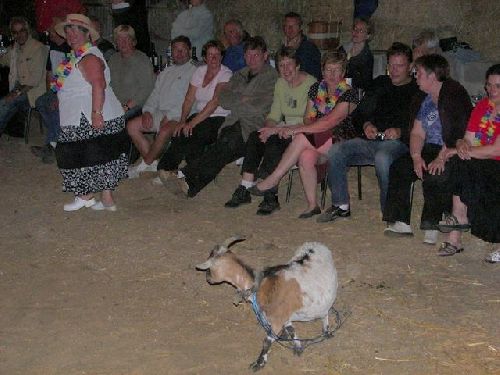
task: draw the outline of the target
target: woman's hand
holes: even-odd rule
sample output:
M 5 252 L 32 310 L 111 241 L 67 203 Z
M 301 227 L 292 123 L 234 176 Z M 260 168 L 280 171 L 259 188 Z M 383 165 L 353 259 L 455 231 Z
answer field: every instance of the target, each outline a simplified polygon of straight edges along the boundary
M 282 139 L 286 139 L 294 136 L 295 132 L 294 132 L 293 128 L 289 127 L 283 127 L 279 129 L 277 133 L 280 138 Z
M 416 156 L 412 156 L 413 160 L 413 165 L 414 171 L 417 176 L 419 179 L 423 179 L 423 175 L 424 171 L 427 171 L 427 167 L 425 162 L 420 155 Z
M 186 123 L 182 121 L 181 121 L 175 125 L 175 128 L 173 132 L 173 137 L 177 137 L 182 134 L 183 129 Z
M 428 166 L 428 170 L 429 174 L 434 175 L 440 175 L 445 169 L 445 159 L 438 155 Z
M 93 112 L 91 116 L 92 122 L 92 127 L 97 130 L 103 129 L 104 125 L 103 115 L 100 113 Z
M 460 159 L 465 160 L 469 160 L 471 157 L 470 152 L 471 154 L 472 147 L 468 140 L 464 139 L 459 139 L 456 143 L 456 150 L 458 155 Z
M 192 134 L 193 130 L 196 125 L 194 125 L 189 122 L 187 123 L 185 123 L 182 128 L 182 131 L 185 137 L 189 137 L 193 135 Z
M 277 134 L 278 128 L 274 127 L 264 127 L 259 130 L 259 138 L 264 144 L 270 136 L 273 135 Z

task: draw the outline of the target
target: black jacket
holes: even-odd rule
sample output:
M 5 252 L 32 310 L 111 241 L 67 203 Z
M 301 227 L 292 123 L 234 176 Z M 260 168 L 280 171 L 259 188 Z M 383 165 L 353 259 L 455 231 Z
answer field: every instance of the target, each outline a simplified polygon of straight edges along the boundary
M 463 138 L 465 133 L 470 115 L 472 110 L 472 106 L 470 98 L 464 87 L 458 82 L 448 78 L 443 84 L 439 94 L 438 103 L 438 108 L 442 130 L 442 138 L 447 147 L 454 148 L 457 140 Z M 421 105 L 427 94 L 420 91 L 414 98 L 411 108 L 411 127 L 416 118 Z

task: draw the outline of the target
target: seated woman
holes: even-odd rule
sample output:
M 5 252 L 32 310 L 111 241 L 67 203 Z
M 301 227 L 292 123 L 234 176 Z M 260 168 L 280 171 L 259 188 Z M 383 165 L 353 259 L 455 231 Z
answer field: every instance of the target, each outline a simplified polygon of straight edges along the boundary
M 411 206 L 410 201 L 411 184 L 418 179 L 422 180 L 424 203 L 420 228 L 425 231 L 424 243 L 435 244 L 438 236 L 437 226 L 443 214 L 451 209 L 452 196 L 449 184 L 450 169 L 446 165 L 447 148 L 454 148 L 457 140 L 463 137 L 472 108 L 469 96 L 464 88 L 457 82 L 449 78 L 449 64 L 445 58 L 437 54 L 423 55 L 415 61 L 417 72 L 417 84 L 424 93 L 416 98 L 415 107 L 419 109 L 414 119 L 410 135 L 410 155 L 406 154 L 391 164 L 387 199 L 383 214 L 383 220 L 390 223 L 383 233 L 387 235 L 413 235 L 410 225 Z
M 283 46 L 277 55 L 277 64 L 280 76 L 275 85 L 273 101 L 271 111 L 268 115 L 263 128 L 250 134 L 246 144 L 246 151 L 242 167 L 242 179 L 241 183 L 225 206 L 234 208 L 243 203 L 251 202 L 250 194 L 246 189 L 253 186 L 255 177 L 266 178 L 274 169 L 291 140 L 280 137 L 276 134 L 278 129 L 285 125 L 293 127 L 302 122 L 306 108 L 309 89 L 317 81 L 314 77 L 300 70 L 300 62 L 295 49 Z M 264 200 L 259 206 L 258 215 L 268 215 L 280 207 L 277 196 L 277 190 L 273 190 L 264 196 Z
M 172 138 L 170 146 L 161 158 L 158 164 L 159 176 L 164 184 L 175 175 L 176 177 L 179 164 L 184 160 L 194 160 L 202 154 L 206 146 L 216 142 L 219 129 L 229 112 L 218 105 L 218 93 L 225 86 L 232 76 L 232 70 L 221 64 L 224 47 L 219 41 L 211 40 L 203 46 L 202 55 L 205 61 L 205 65 L 200 66 L 193 74 L 182 108 L 181 118 L 179 123 L 170 127 L 170 134 Z M 190 116 L 189 115 L 196 100 L 196 113 Z
M 465 137 L 457 141 L 456 148 L 448 149 L 446 157 L 455 156 L 450 160 L 454 166 L 452 171 L 451 182 L 453 197 L 453 205 L 452 214 L 439 224 L 439 230 L 449 233 L 447 240 L 442 243 L 438 251 L 438 256 L 450 256 L 463 250 L 461 239 L 461 231 L 472 229 L 472 234 L 488 242 L 496 244 L 500 243 L 500 201 L 498 197 L 500 182 L 500 63 L 490 67 L 486 73 L 486 89 L 488 97 L 477 103 L 469 121 Z M 500 247 L 485 259 L 490 262 L 500 262 Z
M 352 79 L 352 87 L 365 90 L 369 87 L 372 81 L 373 75 L 374 58 L 368 43 L 373 34 L 373 24 L 367 17 L 361 17 L 354 19 L 351 40 L 352 41 L 340 47 L 340 49 L 346 53 L 348 62 L 346 76 Z
M 267 137 L 274 132 L 283 138 L 291 138 L 293 139 L 273 173 L 249 191 L 255 195 L 261 195 L 277 186 L 281 178 L 298 162 L 300 174 L 307 202 L 307 210 L 298 217 L 303 218 L 308 218 L 321 212 L 317 204 L 316 192 L 317 184 L 317 172 L 316 165 L 326 163 L 328 151 L 334 142 L 354 137 L 355 133 L 349 116 L 359 103 L 357 91 L 348 86 L 344 78 L 347 63 L 345 54 L 340 52 L 334 52 L 323 55 L 322 66 L 323 80 L 312 86 L 309 92 L 309 99 L 303 126 L 270 129 L 265 128 L 260 131 L 263 138 Z M 327 132 L 328 137 L 318 136 Z
M 111 84 L 118 99 L 121 103 L 125 113 L 125 121 L 140 114 L 143 105 L 153 89 L 156 78 L 149 58 L 142 52 L 136 49 L 137 42 L 134 29 L 128 25 L 120 25 L 114 29 L 114 40 L 119 53 L 115 53 L 110 57 L 109 64 L 111 75 Z

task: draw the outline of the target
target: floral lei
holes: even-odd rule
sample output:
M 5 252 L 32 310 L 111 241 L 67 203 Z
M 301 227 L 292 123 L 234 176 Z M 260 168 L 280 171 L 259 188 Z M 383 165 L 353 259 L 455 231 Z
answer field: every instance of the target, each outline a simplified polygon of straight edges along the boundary
M 76 50 L 77 51 L 72 51 L 66 55 L 65 59 L 58 65 L 51 80 L 50 87 L 52 91 L 57 93 L 63 87 L 65 79 L 69 76 L 78 59 L 89 50 L 92 46 L 91 42 L 87 42 Z
M 492 120 L 491 118 L 495 108 L 492 102 L 489 100 L 487 109 L 483 116 L 479 125 L 479 131 L 475 135 L 474 141 L 474 145 L 478 146 L 481 145 L 487 145 L 492 143 L 496 128 L 500 123 L 500 116 L 498 113 Z
M 316 118 L 320 114 L 325 115 L 331 112 L 339 98 L 347 91 L 351 88 L 345 80 L 340 81 L 335 90 L 332 96 L 328 94 L 328 89 L 326 81 L 322 80 L 319 84 L 317 94 L 313 101 L 313 106 L 309 112 L 308 115 L 309 118 Z M 324 103 L 324 114 L 320 109 Z

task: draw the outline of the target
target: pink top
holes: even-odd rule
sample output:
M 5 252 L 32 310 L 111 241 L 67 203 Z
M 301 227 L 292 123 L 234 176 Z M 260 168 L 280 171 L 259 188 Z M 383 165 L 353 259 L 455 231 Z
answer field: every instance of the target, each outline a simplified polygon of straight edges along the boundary
M 195 96 L 196 100 L 196 112 L 202 111 L 207 104 L 213 97 L 215 89 L 218 83 L 229 81 L 232 75 L 232 70 L 221 64 L 221 68 L 217 75 L 204 87 L 202 87 L 204 78 L 207 71 L 207 65 L 201 66 L 194 72 L 190 84 L 197 88 Z M 224 109 L 219 105 L 214 112 L 209 116 L 211 117 L 220 116 L 225 117 L 230 114 L 230 111 Z

